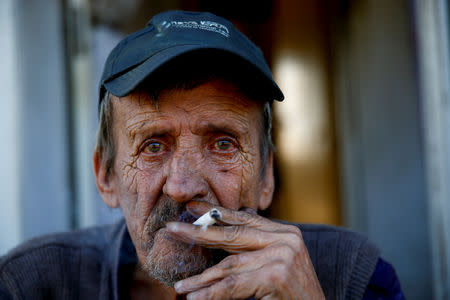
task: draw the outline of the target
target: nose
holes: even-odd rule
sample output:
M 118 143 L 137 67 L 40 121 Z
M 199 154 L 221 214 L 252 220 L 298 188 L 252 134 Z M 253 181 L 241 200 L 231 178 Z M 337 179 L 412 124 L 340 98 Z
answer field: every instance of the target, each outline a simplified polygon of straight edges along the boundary
M 167 172 L 167 178 L 163 188 L 163 193 L 171 198 L 175 201 L 181 203 L 194 199 L 202 199 L 207 195 L 208 189 L 208 184 L 202 176 L 200 167 L 196 165 L 195 159 L 182 155 L 175 157 L 173 157 Z

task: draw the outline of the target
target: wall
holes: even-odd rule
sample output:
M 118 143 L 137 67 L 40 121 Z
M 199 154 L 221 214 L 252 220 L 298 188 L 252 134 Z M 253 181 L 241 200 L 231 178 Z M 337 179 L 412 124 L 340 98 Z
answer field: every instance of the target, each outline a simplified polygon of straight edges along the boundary
M 431 275 L 427 209 L 422 129 L 417 73 L 416 53 L 411 8 L 407 1 L 367 0 L 352 2 L 335 21 L 336 66 L 337 110 L 341 169 L 343 182 L 344 219 L 347 226 L 364 232 L 381 248 L 383 257 L 394 264 L 408 299 L 431 299 Z
M 65 230 L 69 228 L 70 185 L 68 175 L 67 136 L 63 27 L 60 2 L 48 0 L 49 1 L 1 1 L 2 40 L 0 51 L 2 69 L 1 74 L 2 90 L 1 115 L 2 123 L 0 129 L 3 144 L 2 151 L 2 184 L 0 188 L 2 195 L 1 209 L 2 213 L 2 233 L 0 251 L 2 253 L 20 241 L 30 237 L 50 232 Z

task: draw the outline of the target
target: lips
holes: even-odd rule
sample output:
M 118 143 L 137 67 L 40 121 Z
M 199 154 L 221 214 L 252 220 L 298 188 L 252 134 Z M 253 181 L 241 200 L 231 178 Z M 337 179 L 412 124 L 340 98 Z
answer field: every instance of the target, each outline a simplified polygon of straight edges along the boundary
M 196 218 L 187 211 L 185 211 L 179 216 L 178 221 L 179 222 L 190 223 L 194 223 L 192 222 L 196 221 Z
M 186 205 L 178 203 L 170 198 L 162 197 L 155 206 L 152 210 L 150 215 L 147 221 L 147 231 L 150 235 L 161 229 L 165 228 L 168 222 L 176 222 L 193 223 L 196 219 L 196 217 L 190 213 L 187 209 Z

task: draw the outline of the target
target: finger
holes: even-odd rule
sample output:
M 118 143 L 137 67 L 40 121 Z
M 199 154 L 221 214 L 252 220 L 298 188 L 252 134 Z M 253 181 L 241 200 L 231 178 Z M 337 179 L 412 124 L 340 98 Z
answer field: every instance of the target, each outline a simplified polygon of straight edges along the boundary
M 177 282 L 174 287 L 175 287 L 177 293 L 183 294 L 195 291 L 208 286 L 232 274 L 235 274 L 252 271 L 256 270 L 273 260 L 282 260 L 289 264 L 293 261 L 293 257 L 295 253 L 288 245 L 278 245 L 251 252 L 246 252 L 236 255 L 232 255 L 228 256 L 218 264 L 207 269 L 202 273 Z
M 222 249 L 231 253 L 239 253 L 245 251 L 252 251 L 264 248 L 277 243 L 283 243 L 293 245 L 300 245 L 302 241 L 300 236 L 293 233 L 288 233 L 268 232 L 246 226 L 209 226 L 205 228 L 186 223 L 176 222 L 170 222 L 166 224 L 166 229 L 169 234 L 176 239 L 188 243 L 193 243 L 197 245 L 209 248 L 215 248 Z
M 243 211 L 252 215 L 257 215 L 257 211 L 255 209 L 247 207 L 242 207 L 244 208 L 239 209 L 239 211 Z
M 193 276 L 178 282 L 174 286 L 177 293 L 182 294 L 188 293 L 206 287 L 219 280 L 234 273 L 248 272 L 260 268 L 265 262 L 255 259 L 254 255 L 260 255 L 259 251 L 243 253 L 239 255 L 231 255 L 227 257 L 218 264 L 205 270 L 205 271 L 198 275 Z
M 174 222 L 170 222 L 166 224 L 166 231 L 174 238 L 180 241 L 190 244 L 192 243 L 204 247 L 211 248 L 222 249 L 231 253 L 239 253 L 245 251 L 251 251 L 260 249 L 266 247 L 275 241 L 277 237 L 269 235 L 270 233 L 263 235 L 261 231 L 243 226 L 215 226 L 201 227 L 186 223 Z
M 202 201 L 191 201 L 186 204 L 187 211 L 193 215 L 199 217 L 213 208 L 217 209 L 221 212 L 222 216 L 220 223 L 228 225 L 245 225 L 254 228 L 261 229 L 267 231 L 278 232 L 289 231 L 291 232 L 298 231 L 297 227 L 290 225 L 281 224 L 270 220 L 255 214 L 243 211 L 237 211 L 214 205 L 210 203 Z
M 244 299 L 252 297 L 256 297 L 258 299 L 271 296 L 272 292 L 273 284 L 272 280 L 273 274 L 270 270 L 271 265 L 265 266 L 255 271 L 241 273 L 239 274 L 233 274 L 209 286 L 188 294 L 187 299 Z

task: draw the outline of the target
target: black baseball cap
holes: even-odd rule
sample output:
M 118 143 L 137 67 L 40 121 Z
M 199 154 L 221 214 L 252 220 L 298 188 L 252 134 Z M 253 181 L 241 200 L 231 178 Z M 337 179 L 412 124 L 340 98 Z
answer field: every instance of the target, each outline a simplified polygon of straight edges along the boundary
M 158 69 L 182 55 L 198 51 L 219 51 L 228 53 L 230 57 L 234 57 L 249 64 L 257 76 L 268 89 L 270 97 L 274 100 L 282 101 L 284 96 L 280 89 L 274 81 L 270 70 L 260 49 L 238 30 L 228 21 L 211 13 L 203 12 L 167 11 L 154 16 L 148 23 L 146 27 L 124 38 L 111 52 L 106 61 L 100 83 L 99 100 L 99 106 L 106 90 L 119 98 L 127 95 L 148 77 Z

